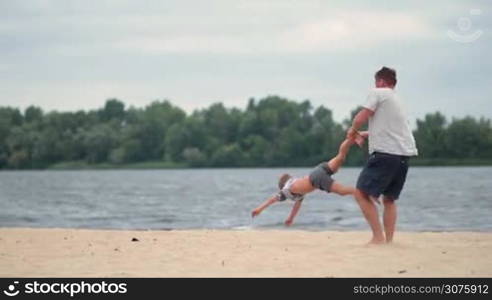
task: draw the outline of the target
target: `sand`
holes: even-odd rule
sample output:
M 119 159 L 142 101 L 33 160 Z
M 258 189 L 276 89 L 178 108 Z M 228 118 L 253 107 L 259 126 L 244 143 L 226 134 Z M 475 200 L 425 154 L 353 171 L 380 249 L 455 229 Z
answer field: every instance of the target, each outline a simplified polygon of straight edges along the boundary
M 157 231 L 127 231 L 55 229 L 0 228 L 0 277 L 492 277 L 492 233 L 464 232 L 398 232 L 393 245 L 371 246 L 364 245 L 370 238 L 369 232 L 317 232 L 294 230 L 256 230 L 234 231 L 227 230 Z

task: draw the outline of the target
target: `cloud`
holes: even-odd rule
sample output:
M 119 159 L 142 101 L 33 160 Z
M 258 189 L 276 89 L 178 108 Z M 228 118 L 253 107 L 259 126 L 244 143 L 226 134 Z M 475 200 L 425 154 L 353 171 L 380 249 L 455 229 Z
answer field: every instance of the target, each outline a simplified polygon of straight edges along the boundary
M 288 51 L 301 52 L 333 51 L 351 49 L 362 47 L 372 47 L 377 46 L 382 43 L 392 43 L 401 40 L 424 40 L 433 37 L 435 34 L 431 25 L 418 16 L 403 13 L 385 12 L 349 11 L 351 12 L 341 12 L 325 19 L 302 24 L 293 29 L 282 34 L 281 39 L 281 46 Z
M 316 1 L 299 2 L 295 1 L 274 1 L 268 4 L 260 2 L 239 2 L 237 6 L 226 2 L 208 6 L 200 5 L 191 6 L 188 11 L 184 11 L 182 6 L 165 7 L 154 1 L 155 10 L 143 10 L 135 7 L 136 13 L 131 13 L 129 4 L 118 6 L 113 13 L 104 4 L 98 11 L 92 2 L 84 7 L 80 5 L 60 7 L 38 3 L 37 7 L 42 13 L 33 16 L 34 10 L 28 7 L 17 7 L 19 16 L 4 18 L 0 26 L 0 34 L 11 37 L 12 42 L 23 44 L 28 41 L 31 47 L 29 51 L 54 52 L 61 55 L 78 56 L 113 52 L 155 54 L 175 53 L 264 54 L 337 52 L 365 47 L 373 47 L 386 43 L 401 40 L 426 40 L 436 35 L 433 24 L 419 14 L 386 10 L 359 10 L 338 8 L 335 4 L 323 5 Z M 27 50 L 16 47 L 16 51 Z
M 167 53 L 262 54 L 307 53 L 334 52 L 361 47 L 374 47 L 381 44 L 404 40 L 425 40 L 436 36 L 431 24 L 421 18 L 403 13 L 351 11 L 335 13 L 314 21 L 308 19 L 296 24 L 287 25 L 264 31 L 261 26 L 249 27 L 245 24 L 236 25 L 236 31 L 219 30 L 212 25 L 201 28 L 199 33 L 193 32 L 179 31 L 169 34 L 165 32 L 140 35 L 133 35 L 114 43 L 115 48 L 154 54 Z M 154 21 L 154 27 L 166 28 L 163 24 Z

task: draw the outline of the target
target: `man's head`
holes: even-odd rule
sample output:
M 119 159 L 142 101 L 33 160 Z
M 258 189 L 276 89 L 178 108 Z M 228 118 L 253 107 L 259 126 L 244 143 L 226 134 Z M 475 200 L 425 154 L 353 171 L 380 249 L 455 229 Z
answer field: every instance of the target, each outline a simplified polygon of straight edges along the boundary
M 287 174 L 283 174 L 280 178 L 278 184 L 279 189 L 282 189 L 286 183 L 291 177 L 291 175 Z
M 377 88 L 381 88 L 385 87 L 390 88 L 394 88 L 397 82 L 396 75 L 396 71 L 393 69 L 386 67 L 382 67 L 380 70 L 375 73 L 375 84 Z

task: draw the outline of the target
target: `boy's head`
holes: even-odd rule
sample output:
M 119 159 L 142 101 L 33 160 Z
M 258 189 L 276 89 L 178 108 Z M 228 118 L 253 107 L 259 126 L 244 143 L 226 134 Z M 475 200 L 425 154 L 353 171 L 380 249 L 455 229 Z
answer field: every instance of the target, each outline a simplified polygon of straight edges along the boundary
M 282 189 L 286 183 L 291 177 L 289 174 L 282 174 L 280 178 L 278 184 L 279 189 Z
M 382 87 L 394 88 L 397 82 L 396 75 L 396 71 L 393 69 L 386 67 L 382 67 L 380 70 L 375 73 L 375 84 L 377 88 L 384 88 Z

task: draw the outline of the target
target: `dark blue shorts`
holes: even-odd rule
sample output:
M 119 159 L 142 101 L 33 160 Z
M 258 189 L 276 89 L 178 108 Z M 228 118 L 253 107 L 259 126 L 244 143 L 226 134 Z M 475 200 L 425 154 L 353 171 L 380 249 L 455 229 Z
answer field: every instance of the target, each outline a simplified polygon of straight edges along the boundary
M 394 200 L 398 199 L 403 188 L 408 170 L 408 163 L 409 157 L 377 152 L 373 152 L 369 157 L 358 179 L 356 187 L 360 190 L 369 195 L 375 197 L 382 195 Z

